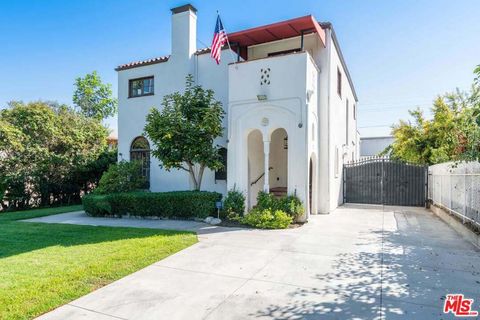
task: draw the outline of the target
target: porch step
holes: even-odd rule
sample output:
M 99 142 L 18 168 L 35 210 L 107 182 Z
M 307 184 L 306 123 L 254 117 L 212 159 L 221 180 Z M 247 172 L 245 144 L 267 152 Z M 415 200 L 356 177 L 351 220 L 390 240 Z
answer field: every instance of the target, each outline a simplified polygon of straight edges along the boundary
M 287 194 L 287 187 L 276 187 L 274 188 L 270 188 L 270 193 L 274 195 L 274 196 L 278 198 L 285 197 Z

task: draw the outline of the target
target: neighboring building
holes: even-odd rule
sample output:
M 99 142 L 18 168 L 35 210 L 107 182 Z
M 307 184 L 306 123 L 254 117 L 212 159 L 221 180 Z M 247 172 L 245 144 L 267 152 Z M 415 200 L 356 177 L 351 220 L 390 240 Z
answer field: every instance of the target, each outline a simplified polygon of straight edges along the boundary
M 383 151 L 390 145 L 392 144 L 394 140 L 393 136 L 384 136 L 380 137 L 360 137 L 360 157 L 363 158 L 368 157 L 377 156 Z
M 197 84 L 214 91 L 217 99 L 222 102 L 226 113 L 224 123 L 225 135 L 215 143 L 224 147 L 221 152 L 227 160 L 226 172 L 205 171 L 201 189 L 225 193 L 234 186 L 246 193 L 248 209 L 255 205 L 257 193 L 261 190 L 282 194 L 295 194 L 304 202 L 307 212 L 305 218 L 311 213 L 327 213 L 342 203 L 342 164 L 359 157 L 356 111 L 357 97 L 331 23 L 319 23 L 311 15 L 228 34 L 234 55 L 239 61 L 234 64 L 228 48 L 223 48 L 222 61 L 218 66 L 211 57 L 209 48 L 196 50 L 196 10 L 191 4 L 172 9 L 172 55 L 117 66 L 119 107 L 118 126 L 120 159 L 143 159 L 152 191 L 189 190 L 192 185 L 188 173 L 181 171 L 167 171 L 160 169 L 158 159 L 150 156 L 151 143 L 142 136 L 146 116 L 152 106 L 160 108 L 163 96 L 184 89 L 186 74 L 192 74 Z
M 110 134 L 107 138 L 107 144 L 109 149 L 111 150 L 115 148 L 117 148 L 118 144 L 118 137 L 116 135 L 112 134 Z

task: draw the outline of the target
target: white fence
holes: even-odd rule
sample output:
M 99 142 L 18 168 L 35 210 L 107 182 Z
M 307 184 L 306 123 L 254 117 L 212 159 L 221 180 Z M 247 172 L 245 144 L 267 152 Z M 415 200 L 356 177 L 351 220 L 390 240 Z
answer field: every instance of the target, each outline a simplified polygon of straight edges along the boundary
M 449 162 L 431 166 L 429 167 L 428 188 L 428 198 L 436 205 L 440 206 L 458 216 L 465 222 L 469 222 L 480 229 L 480 162 L 457 163 Z

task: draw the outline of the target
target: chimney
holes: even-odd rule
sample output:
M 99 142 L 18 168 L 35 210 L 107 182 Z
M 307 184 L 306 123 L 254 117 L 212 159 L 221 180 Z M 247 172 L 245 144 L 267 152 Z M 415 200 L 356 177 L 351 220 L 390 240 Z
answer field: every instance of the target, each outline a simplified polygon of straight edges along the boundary
M 196 15 L 197 9 L 190 4 L 184 5 L 171 9 L 172 15 L 172 58 L 190 59 L 196 51 L 196 29 L 197 17 Z

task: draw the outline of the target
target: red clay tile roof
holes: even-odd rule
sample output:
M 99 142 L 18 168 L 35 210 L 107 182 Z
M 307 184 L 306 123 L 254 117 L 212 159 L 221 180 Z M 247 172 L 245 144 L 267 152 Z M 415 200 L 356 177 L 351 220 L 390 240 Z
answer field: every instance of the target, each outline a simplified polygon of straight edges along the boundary
M 199 49 L 194 53 L 197 55 L 208 53 L 212 52 L 211 51 L 211 48 L 210 47 L 206 47 L 206 48 Z
M 170 56 L 161 56 L 163 57 L 158 57 L 145 60 L 132 62 L 118 66 L 115 70 L 118 71 L 134 68 L 142 66 L 160 63 L 168 61 L 168 60 Z
M 148 65 L 160 63 L 168 61 L 168 60 L 170 56 L 161 56 L 163 57 L 158 57 L 149 59 L 142 61 L 137 61 L 121 65 L 115 68 L 116 71 L 119 71 L 134 68 L 143 66 Z M 207 48 L 198 49 L 195 53 L 195 55 L 199 55 L 208 53 L 212 52 L 210 47 L 205 47 Z

